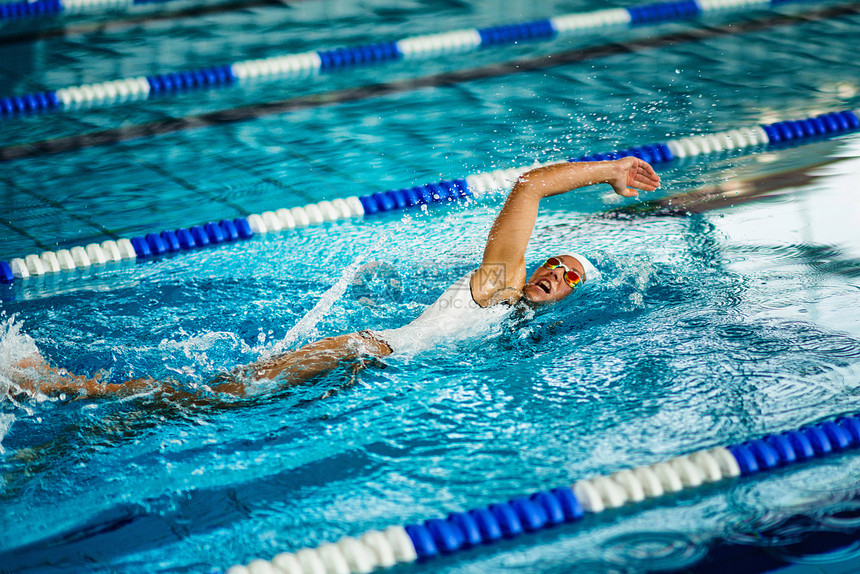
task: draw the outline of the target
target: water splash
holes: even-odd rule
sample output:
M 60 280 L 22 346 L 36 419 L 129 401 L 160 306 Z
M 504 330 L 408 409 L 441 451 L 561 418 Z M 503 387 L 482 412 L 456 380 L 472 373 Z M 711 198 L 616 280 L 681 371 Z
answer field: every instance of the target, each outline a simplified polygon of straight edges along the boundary
M 6 450 L 2 443 L 3 440 L 8 433 L 12 425 L 16 419 L 14 415 L 6 413 L 0 413 L 0 455 L 5 454 Z
M 404 230 L 409 229 L 410 221 L 405 219 L 397 223 L 387 232 L 379 233 L 373 242 L 360 251 L 348 266 L 344 267 L 340 277 L 320 298 L 311 310 L 306 313 L 286 334 L 283 338 L 269 349 L 262 352 L 260 356 L 261 361 L 281 353 L 293 346 L 298 341 L 314 337 L 318 335 L 316 327 L 329 313 L 336 301 L 340 299 L 354 282 L 357 272 L 365 260 L 372 254 L 378 253 L 384 245 L 389 253 L 389 246 L 395 243 L 393 238 L 402 236 Z
M 343 296 L 355 277 L 357 271 L 366 256 L 366 252 L 357 256 L 350 265 L 344 268 L 342 273 L 334 285 L 323 294 L 311 310 L 306 313 L 286 334 L 283 339 L 261 354 L 261 360 L 280 354 L 300 340 L 309 338 L 317 334 L 316 326 L 330 311 L 335 302 Z M 381 241 L 378 241 L 369 251 L 373 251 Z
M 0 355 L 0 374 L 4 373 L 6 370 L 22 360 L 39 352 L 35 342 L 29 335 L 21 332 L 23 321 L 17 321 L 17 315 L 6 318 L 4 314 L 0 314 Z
M 15 383 L 13 376 L 18 364 L 25 359 L 39 354 L 39 350 L 33 338 L 20 331 L 24 323 L 16 320 L 16 315 L 7 318 L 4 314 L 0 314 L 0 353 L 0 406 L 5 402 L 10 402 L 15 405 L 24 408 L 32 415 L 31 409 L 22 406 L 11 397 L 21 388 Z M 0 431 L 3 431 L 2 420 L 0 421 Z M 0 432 L 0 441 L 4 435 L 4 432 Z
M 158 350 L 164 354 L 164 364 L 165 368 L 180 375 L 203 379 L 222 368 L 220 364 L 222 355 L 233 355 L 237 352 L 243 355 L 254 353 L 254 349 L 250 346 L 235 333 L 217 331 L 191 336 L 183 329 L 179 329 L 177 340 L 163 339 L 158 346 Z M 179 360 L 180 364 L 175 365 L 170 364 L 168 357 Z

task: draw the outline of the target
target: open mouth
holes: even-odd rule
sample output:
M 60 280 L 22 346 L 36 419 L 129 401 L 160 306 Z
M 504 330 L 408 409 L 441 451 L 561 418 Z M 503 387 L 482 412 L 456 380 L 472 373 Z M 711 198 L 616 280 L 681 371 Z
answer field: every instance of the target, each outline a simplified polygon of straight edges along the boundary
M 542 289 L 545 293 L 550 294 L 551 289 L 551 285 L 549 281 L 545 279 L 540 281 L 535 285 L 539 288 Z

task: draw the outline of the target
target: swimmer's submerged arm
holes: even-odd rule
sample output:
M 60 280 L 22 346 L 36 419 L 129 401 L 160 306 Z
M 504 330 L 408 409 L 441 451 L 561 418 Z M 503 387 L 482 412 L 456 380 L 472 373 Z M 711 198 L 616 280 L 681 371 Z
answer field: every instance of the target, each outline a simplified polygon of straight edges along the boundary
M 648 163 L 638 158 L 629 157 L 613 161 L 589 162 L 565 162 L 537 168 L 522 175 L 513 188 L 490 230 L 481 265 L 474 275 L 471 283 L 473 295 L 479 304 L 488 304 L 496 294 L 505 289 L 522 289 L 526 275 L 524 255 L 536 221 L 540 200 L 546 197 L 562 194 L 575 189 L 596 184 L 609 183 L 620 196 L 631 197 L 638 195 L 635 189 L 653 191 L 659 184 L 660 179 Z
M 369 332 L 363 331 L 315 341 L 301 348 L 291 351 L 241 367 L 221 376 L 210 387 L 217 392 L 244 398 L 248 393 L 247 384 L 260 379 L 279 379 L 281 387 L 294 386 L 336 369 L 339 365 L 353 361 L 355 370 L 363 365 L 362 359 L 385 357 L 393 352 L 389 345 Z M 66 393 L 72 398 L 92 398 L 112 396 L 129 396 L 141 393 L 162 395 L 166 398 L 184 400 L 192 403 L 209 404 L 219 404 L 218 398 L 181 390 L 170 381 L 158 381 L 150 377 L 135 379 L 120 383 L 105 383 L 98 376 L 90 378 L 69 373 L 65 370 L 50 366 L 39 354 L 19 362 L 11 372 L 15 389 L 8 390 L 9 394 L 25 393 L 34 394 L 38 392 L 50 395 Z
M 239 396 L 247 394 L 244 380 L 277 379 L 283 382 L 283 387 L 293 386 L 309 380 L 316 376 L 332 371 L 345 361 L 353 361 L 372 357 L 381 358 L 393 353 L 388 344 L 365 331 L 326 338 L 310 343 L 299 349 L 291 351 L 241 367 L 222 377 L 222 381 L 212 386 L 213 390 Z

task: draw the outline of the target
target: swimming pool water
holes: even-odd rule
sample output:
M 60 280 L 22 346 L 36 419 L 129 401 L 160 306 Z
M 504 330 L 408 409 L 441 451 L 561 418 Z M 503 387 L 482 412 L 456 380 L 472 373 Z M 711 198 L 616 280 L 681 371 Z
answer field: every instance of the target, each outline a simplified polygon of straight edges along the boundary
M 378 528 L 441 515 L 698 449 L 752 438 L 860 409 L 856 390 L 860 365 L 856 175 L 860 169 L 860 139 L 852 138 L 748 156 L 674 164 L 662 171 L 663 189 L 631 201 L 594 188 L 545 201 L 527 257 L 531 269 L 548 254 L 574 249 L 594 255 L 606 281 L 573 302 L 491 338 L 385 361 L 352 377 L 344 368 L 305 387 L 216 407 L 188 407 L 151 398 L 0 402 L 0 571 L 47 572 L 208 571 Z M 484 171 L 837 109 L 860 109 L 852 36 L 860 18 L 843 17 L 599 58 L 574 64 L 362 99 L 57 154 L 45 154 L 3 163 L 0 259 L 148 232 Z M 325 336 L 361 329 L 399 327 L 477 263 L 500 198 L 325 225 L 105 271 L 96 277 L 62 278 L 38 287 L 3 289 L 0 370 L 34 343 L 54 364 L 116 382 L 148 374 L 194 390 L 220 371 Z M 409 3 L 395 10 L 378 3 L 307 2 L 76 35 L 0 45 L 4 95 L 88 81 L 219 63 L 271 53 L 329 47 L 590 9 L 583 3 Z M 858 490 L 858 457 L 848 456 L 612 515 L 402 571 L 482 572 L 642 571 L 693 567 L 714 538 L 744 541 L 798 511 L 826 524 Z M 545 55 L 558 46 L 530 45 L 425 65 L 366 69 L 296 85 L 265 84 L 192 97 L 5 121 L 0 145 L 11 145 L 463 68 Z M 739 182 L 766 190 L 746 201 L 720 207 L 685 203 L 684 193 Z M 720 24 L 701 21 L 632 32 L 632 38 Z M 595 35 L 575 45 L 608 41 Z

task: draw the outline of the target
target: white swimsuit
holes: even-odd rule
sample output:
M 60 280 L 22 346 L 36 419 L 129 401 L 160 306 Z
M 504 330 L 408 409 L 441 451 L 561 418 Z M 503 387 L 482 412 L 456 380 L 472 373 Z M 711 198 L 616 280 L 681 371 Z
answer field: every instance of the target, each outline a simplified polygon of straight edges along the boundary
M 394 353 L 413 353 L 423 351 L 445 343 L 458 342 L 481 335 L 485 336 L 499 330 L 502 319 L 511 312 L 512 306 L 500 304 L 484 308 L 476 303 L 471 293 L 470 280 L 474 270 L 449 287 L 446 291 L 417 318 L 403 327 L 370 332 L 376 337 L 386 342 Z

